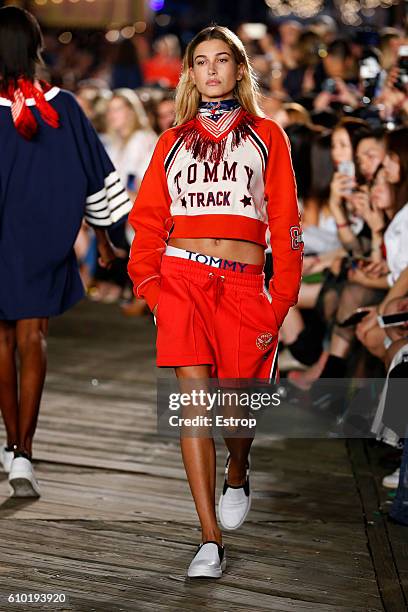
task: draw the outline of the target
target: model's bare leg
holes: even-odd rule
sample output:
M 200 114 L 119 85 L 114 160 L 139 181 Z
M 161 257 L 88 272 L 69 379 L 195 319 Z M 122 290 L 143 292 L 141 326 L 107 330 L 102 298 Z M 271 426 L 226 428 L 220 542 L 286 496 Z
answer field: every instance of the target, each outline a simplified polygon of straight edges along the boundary
M 16 326 L 14 322 L 0 321 L 0 407 L 4 422 L 7 435 L 7 446 L 17 445 L 18 439 L 18 395 L 17 378 L 16 357 L 15 353 L 16 349 Z
M 236 437 L 232 438 L 224 437 L 224 440 L 230 455 L 227 483 L 233 486 L 239 486 L 244 484 L 246 479 L 246 469 L 248 457 L 253 440 L 253 438 L 240 438 Z
M 32 442 L 36 427 L 46 372 L 46 339 L 48 328 L 48 319 L 28 319 L 17 321 L 16 330 L 17 347 L 20 360 L 20 376 L 19 421 L 19 429 L 18 450 L 24 451 L 31 456 L 32 452 Z
M 216 466 L 216 455 L 213 437 L 189 437 L 181 436 L 180 440 L 182 456 L 190 488 L 192 493 L 202 530 L 202 542 L 211 540 L 221 544 L 222 536 L 217 522 L 215 506 Z M 174 368 L 180 383 L 181 390 L 188 390 L 192 379 L 204 380 L 210 378 L 210 366 L 188 366 Z

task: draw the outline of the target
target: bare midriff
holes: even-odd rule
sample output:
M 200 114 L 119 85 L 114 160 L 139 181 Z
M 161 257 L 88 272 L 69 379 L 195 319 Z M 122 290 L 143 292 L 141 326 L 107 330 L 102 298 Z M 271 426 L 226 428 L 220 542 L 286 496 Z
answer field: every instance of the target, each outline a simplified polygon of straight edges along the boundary
M 264 250 L 263 246 L 252 242 L 232 239 L 216 238 L 171 238 L 168 243 L 171 246 L 194 252 L 225 259 L 251 264 L 260 265 L 264 265 Z

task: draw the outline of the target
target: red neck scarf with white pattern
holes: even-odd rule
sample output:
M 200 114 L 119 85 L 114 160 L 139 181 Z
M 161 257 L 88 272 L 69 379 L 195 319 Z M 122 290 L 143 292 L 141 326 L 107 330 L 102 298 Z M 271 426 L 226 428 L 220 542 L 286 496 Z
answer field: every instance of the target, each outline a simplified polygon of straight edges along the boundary
M 18 132 L 27 140 L 31 140 L 38 131 L 38 124 L 36 118 L 25 101 L 30 98 L 33 99 L 42 119 L 49 125 L 54 128 L 59 128 L 59 116 L 57 112 L 46 99 L 44 94 L 51 89 L 50 85 L 44 81 L 35 81 L 34 83 L 24 78 L 17 79 L 17 86 L 10 84 L 8 88 L 1 91 L 2 95 L 11 101 L 11 111 L 14 124 Z

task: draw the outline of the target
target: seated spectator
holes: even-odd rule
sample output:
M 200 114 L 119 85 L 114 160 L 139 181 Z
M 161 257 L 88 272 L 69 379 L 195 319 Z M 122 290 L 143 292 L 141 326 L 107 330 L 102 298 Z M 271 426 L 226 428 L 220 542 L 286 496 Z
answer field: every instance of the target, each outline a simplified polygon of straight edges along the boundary
M 127 186 L 130 197 L 134 198 L 150 160 L 157 138 L 150 126 L 142 104 L 136 92 L 129 89 L 120 89 L 114 91 L 107 107 L 106 122 L 108 135 L 107 150 L 123 182 Z
M 138 96 L 134 91 L 127 89 L 121 89 L 113 92 L 112 99 L 108 102 L 106 121 L 108 138 L 106 142 L 106 148 L 119 175 L 129 194 L 130 199 L 134 199 L 153 152 L 157 137 L 153 130 L 149 126 L 147 117 L 142 104 Z M 126 267 L 126 259 L 118 262 L 111 270 L 103 270 L 98 267 L 96 273 L 97 286 L 90 296 L 95 300 L 101 300 L 107 302 L 117 301 L 122 295 L 129 282 Z M 119 247 L 128 252 L 129 248 L 129 242 L 126 232 L 126 224 L 110 229 L 111 237 Z
M 293 124 L 297 124 L 312 125 L 312 124 L 309 112 L 301 105 L 297 103 L 291 102 L 293 103 L 284 103 L 282 109 L 286 116 L 283 124 L 281 121 L 282 127 L 286 127 Z
M 111 73 L 111 81 L 110 85 L 113 90 L 123 88 L 135 89 L 142 86 L 143 82 L 140 64 L 136 48 L 131 40 L 126 39 L 118 43 L 116 47 Z
M 76 93 L 76 97 L 82 109 L 88 118 L 90 120 L 102 141 L 104 140 L 106 133 L 106 115 L 108 103 L 112 96 L 112 92 L 110 90 L 100 86 L 97 82 L 91 80 L 85 81 L 79 83 Z
M 284 103 L 284 99 L 282 95 L 278 93 L 270 93 L 263 90 L 262 95 L 260 99 L 260 106 L 266 117 L 274 120 L 282 126 L 284 126 L 287 121 L 287 115 L 283 107 Z
M 386 140 L 387 154 L 384 160 L 384 170 L 377 173 L 372 190 L 371 204 L 365 221 L 372 226 L 373 235 L 385 229 L 384 238 L 386 261 L 372 261 L 378 245 L 374 240 L 375 249 L 370 262 L 363 261 L 357 266 L 353 266 L 348 273 L 349 282 L 344 288 L 337 313 L 337 322 L 332 334 L 328 359 L 318 372 L 317 367 L 313 372 L 314 380 L 319 373 L 320 377 L 335 378 L 344 376 L 353 335 L 351 328 L 343 328 L 338 324 L 348 317 L 358 307 L 366 306 L 369 313 L 357 327 L 356 331 L 358 339 L 374 354 L 382 358 L 384 354 L 384 330 L 379 327 L 377 320 L 377 311 L 383 312 L 385 307 L 392 298 L 404 296 L 408 291 L 408 253 L 406 237 L 408 230 L 408 205 L 402 202 L 408 202 L 408 157 L 405 145 L 408 130 L 404 129 L 388 134 Z M 374 303 L 380 303 L 379 307 L 369 307 L 373 297 L 372 292 L 377 292 Z M 313 376 L 302 376 L 310 383 Z M 358 291 L 359 286 L 365 291 Z
M 297 63 L 297 54 L 296 47 L 303 29 L 301 24 L 297 21 L 293 19 L 284 19 L 279 25 L 279 37 L 277 45 L 280 55 L 280 60 L 283 66 L 287 69 L 295 68 Z
M 317 110 L 324 110 L 334 103 L 338 103 L 355 107 L 359 105 L 359 96 L 357 92 L 358 76 L 356 63 L 349 43 L 345 40 L 341 39 L 337 39 L 328 46 L 326 54 L 323 58 L 321 63 L 317 67 L 314 75 L 315 87 L 315 91 L 319 92 L 314 101 L 314 108 Z
M 311 27 L 318 35 L 323 41 L 327 45 L 334 41 L 337 35 L 338 30 L 336 22 L 331 16 L 319 14 L 311 21 Z
M 364 289 L 352 289 L 351 293 L 346 292 L 347 278 L 344 274 L 342 263 L 347 250 L 361 256 L 367 241 L 364 232 L 364 219 L 357 215 L 352 203 L 357 194 L 353 192 L 359 179 L 360 189 L 367 189 L 363 183 L 370 183 L 384 154 L 384 149 L 377 147 L 371 163 L 367 163 L 365 156 L 363 166 L 359 167 L 355 153 L 364 136 L 373 136 L 366 123 L 360 120 L 346 119 L 341 121 L 333 132 L 330 140 L 332 162 L 336 172 L 330 171 L 322 156 L 322 145 L 329 138 L 324 135 L 319 137 L 311 152 L 311 158 L 315 157 L 314 192 L 326 195 L 326 203 L 320 213 L 318 224 L 309 229 L 307 223 L 304 231 L 305 237 L 305 273 L 316 273 L 327 269 L 324 279 L 324 283 L 302 284 L 297 308 L 290 310 L 284 326 L 284 333 L 292 341 L 305 326 L 300 324 L 298 307 L 314 308 L 317 304 L 321 315 L 329 327 L 338 309 L 343 318 L 344 309 L 350 308 L 353 303 L 357 308 L 361 301 L 371 303 L 373 295 Z M 318 345 L 314 343 L 314 350 L 307 350 L 307 361 L 302 360 L 298 351 L 297 358 L 308 366 L 313 357 L 317 363 L 305 372 L 290 372 L 289 377 L 297 386 L 308 387 L 320 375 L 327 359 L 327 353 L 320 351 L 317 355 Z M 342 350 L 348 351 L 350 339 L 348 337 L 349 331 L 340 330 L 340 334 L 332 335 L 332 348 L 336 353 Z M 327 244 L 332 244 L 332 250 L 320 250 L 318 257 L 307 257 L 308 244 L 314 244 L 315 250 L 324 236 Z M 349 164 L 350 168 L 354 168 L 353 160 L 357 163 L 357 174 L 344 174 L 343 164 Z
M 144 61 L 142 66 L 145 84 L 157 84 L 164 88 L 174 88 L 176 87 L 180 77 L 182 66 L 180 46 L 178 39 L 174 34 L 168 34 L 156 40 L 153 46 L 154 53 L 153 57 Z
M 381 52 L 382 64 L 383 69 L 388 72 L 397 64 L 399 47 L 404 43 L 404 38 L 401 31 L 396 28 L 388 27 L 390 28 L 385 28 L 380 31 L 380 43 L 379 48 Z
M 168 129 L 174 126 L 175 120 L 175 101 L 173 93 L 168 93 L 163 96 L 156 104 L 154 110 L 154 120 L 153 127 L 157 134 L 159 135 Z
M 357 272 L 360 281 L 370 285 L 383 283 L 385 287 L 390 287 L 383 301 L 376 307 L 372 307 L 369 313 L 357 327 L 357 337 L 372 353 L 381 358 L 384 356 L 384 331 L 378 326 L 377 313 L 382 313 L 389 302 L 396 297 L 403 297 L 408 291 L 408 253 L 406 236 L 408 231 L 408 154 L 406 144 L 408 136 L 408 128 L 402 128 L 388 134 L 386 140 L 387 154 L 384 160 L 384 175 L 387 181 L 387 188 L 383 186 L 377 188 L 377 196 L 381 197 L 381 190 L 387 189 L 394 202 L 394 211 L 391 222 L 387 228 L 384 237 L 386 253 L 386 261 L 378 265 L 369 267 Z
M 315 88 L 314 71 L 320 59 L 319 53 L 323 47 L 322 40 L 317 33 L 312 30 L 307 30 L 301 33 L 295 47 L 296 66 L 287 70 L 283 82 L 283 86 L 289 97 L 293 100 L 299 100 L 312 92 Z

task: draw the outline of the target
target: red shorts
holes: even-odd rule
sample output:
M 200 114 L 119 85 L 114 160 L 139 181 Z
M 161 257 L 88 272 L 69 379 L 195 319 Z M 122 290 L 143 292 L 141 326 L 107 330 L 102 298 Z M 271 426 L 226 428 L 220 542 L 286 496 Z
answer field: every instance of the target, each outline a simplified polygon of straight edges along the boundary
M 256 378 L 276 381 L 278 333 L 277 323 L 268 297 L 264 291 L 264 273 L 250 273 L 215 268 L 205 264 L 176 257 L 164 255 L 162 259 L 160 293 L 156 316 L 157 334 L 157 366 L 161 367 L 201 365 L 210 364 L 212 378 Z

